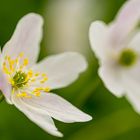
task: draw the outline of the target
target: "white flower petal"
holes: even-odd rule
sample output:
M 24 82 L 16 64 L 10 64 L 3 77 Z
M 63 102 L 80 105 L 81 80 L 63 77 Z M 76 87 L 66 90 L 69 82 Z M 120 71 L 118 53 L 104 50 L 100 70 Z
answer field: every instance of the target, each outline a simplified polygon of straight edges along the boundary
M 119 97 L 126 95 L 128 99 L 132 104 L 135 110 L 140 113 L 140 87 L 139 89 L 140 77 L 139 73 L 140 71 L 140 61 L 138 60 L 134 67 L 127 68 L 122 66 L 117 63 L 117 57 L 119 57 L 119 53 L 121 53 L 122 49 L 127 48 L 132 48 L 136 50 L 136 52 L 140 53 L 140 33 L 136 33 L 134 37 L 133 38 L 132 37 L 136 31 L 135 27 L 137 26 L 140 20 L 140 0 L 128 0 L 121 9 L 115 20 L 107 27 L 102 23 L 98 21 L 93 23 L 93 24 L 90 29 L 90 39 L 93 51 L 95 51 L 95 53 L 102 63 L 100 63 L 101 65 L 99 70 L 99 74 L 105 85 L 113 94 Z M 130 42 L 130 37 L 132 39 Z M 103 31 L 103 36 L 102 34 Z
M 40 110 L 40 114 L 41 112 L 45 114 L 45 113 L 60 121 L 68 123 L 77 122 L 84 122 L 88 121 L 92 119 L 92 117 L 81 111 L 75 107 L 67 101 L 65 100 L 61 97 L 56 95 L 57 94 L 47 93 L 42 93 L 40 97 L 34 97 L 31 99 L 30 100 L 24 99 L 23 100 L 25 103 L 31 106 L 33 106 L 39 110 Z
M 128 91 L 128 94 L 126 96 L 127 98 L 133 106 L 134 110 L 138 113 L 140 113 L 140 94 L 138 94 L 133 92 L 129 93 Z
M 132 39 L 129 45 L 130 47 L 134 48 L 137 53 L 140 53 L 140 32 L 137 32 L 133 38 Z
M 136 112 L 140 113 L 140 90 L 139 86 L 140 80 L 140 75 L 138 74 L 140 70 L 140 60 L 135 66 L 129 69 L 124 69 L 122 72 L 122 85 L 125 89 L 126 94 L 125 94 L 128 100 L 129 100 L 133 107 Z
M 139 72 L 140 68 L 139 66 L 139 69 L 135 68 L 133 70 L 125 71 L 124 72 L 123 76 L 122 74 L 123 80 L 123 86 L 125 87 L 126 91 L 126 96 L 128 100 L 129 100 L 133 107 L 136 112 L 140 113 L 140 90 L 139 85 L 140 81 L 140 77 L 137 73 Z M 140 67 L 140 64 L 139 65 Z
M 139 84 L 140 82 L 140 74 L 139 76 L 140 68 L 140 60 L 139 60 L 134 67 L 133 67 L 129 69 L 123 69 L 122 74 L 122 80 L 124 84 L 125 89 L 130 89 L 128 88 L 133 89 L 137 91 L 140 92 Z
M 35 106 L 30 106 L 30 104 L 26 104 L 26 102 L 23 102 L 25 101 L 21 99 L 23 98 L 17 98 L 16 96 L 12 96 L 12 100 L 15 106 L 22 112 L 32 121 L 38 125 L 40 127 L 50 134 L 58 137 L 62 137 L 63 135 L 63 134 L 59 132 L 55 126 L 55 125 L 51 117 L 45 113 L 45 114 L 39 111 L 38 108 L 33 107 Z M 31 99 L 26 99 L 29 100 Z
M 107 42 L 108 38 L 108 26 L 104 23 L 101 21 L 96 21 L 92 23 L 90 27 L 89 34 L 90 41 L 91 45 L 92 48 L 95 53 L 95 54 L 98 58 L 102 60 L 103 59 L 105 59 L 107 51 L 107 50 L 109 46 Z
M 42 26 L 43 22 L 42 18 L 38 15 L 33 13 L 30 13 L 22 18 L 19 22 L 14 33 L 12 37 L 4 47 L 2 53 L 4 56 L 7 55 L 11 56 L 13 58 L 17 57 L 21 52 L 25 54 L 23 55 L 29 59 L 29 65 L 30 65 L 34 64 L 37 60 L 39 51 L 39 46 L 42 36 Z
M 65 87 L 75 81 L 78 77 L 81 72 L 85 71 L 86 67 L 87 69 L 87 65 L 86 61 L 83 56 L 78 53 L 71 52 L 67 52 L 58 55 L 54 55 L 49 57 L 42 61 L 38 64 L 36 65 L 32 68 L 33 70 L 34 71 L 46 73 L 49 79 L 48 80 L 46 83 L 46 86 L 48 86 L 52 89 L 55 89 Z
M 121 82 L 121 74 L 119 68 L 120 67 L 114 66 L 116 65 L 112 66 L 107 64 L 105 65 L 104 63 L 104 65 L 100 67 L 99 72 L 99 74 L 104 83 L 108 90 L 112 92 L 115 96 L 120 97 L 124 95 L 124 89 Z
M 6 75 L 3 73 L 2 68 L 3 58 L 1 52 L 1 48 L 0 51 L 0 61 L 1 59 L 0 64 L 0 89 L 2 92 L 7 102 L 7 103 L 12 104 L 11 99 L 11 90 L 12 92 L 11 85 L 8 83 Z
M 111 37 L 112 35 L 112 40 L 115 40 L 116 43 L 119 44 L 127 40 L 130 34 L 136 25 L 137 25 L 140 20 L 140 0 L 130 0 L 128 1 L 124 4 L 118 14 L 115 21 L 114 22 L 114 27 L 112 28 L 112 32 Z
M 1 69 L 0 70 L 0 89 L 5 97 L 7 102 L 7 103 L 12 104 L 11 99 L 11 90 L 12 92 L 11 86 L 8 82 L 6 78 L 5 73 L 4 75 Z

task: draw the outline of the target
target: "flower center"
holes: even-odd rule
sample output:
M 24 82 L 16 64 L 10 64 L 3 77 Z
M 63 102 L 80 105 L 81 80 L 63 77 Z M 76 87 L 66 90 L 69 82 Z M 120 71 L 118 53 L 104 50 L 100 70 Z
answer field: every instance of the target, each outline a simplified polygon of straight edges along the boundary
M 27 84 L 28 80 L 27 78 L 27 74 L 21 71 L 18 71 L 18 73 L 17 71 L 13 77 L 13 81 L 12 86 L 15 88 L 19 88 L 23 87 Z
M 120 64 L 125 67 L 129 67 L 134 65 L 137 61 L 137 57 L 138 57 L 136 52 L 134 50 L 130 49 L 124 49 L 121 53 L 119 59 L 119 64 Z
M 30 69 L 28 70 L 26 66 L 28 65 L 28 59 L 26 58 L 24 58 L 24 54 L 22 53 L 20 53 L 18 57 L 15 59 L 11 59 L 10 56 L 5 56 L 5 58 L 3 64 L 3 72 L 7 75 L 9 83 L 11 84 L 12 88 L 12 93 L 17 93 L 15 94 L 19 97 L 22 97 L 31 98 L 33 95 L 39 97 L 42 91 L 45 92 L 49 92 L 50 90 L 50 89 L 47 85 L 47 88 L 45 85 L 48 80 L 48 78 L 46 74 L 45 73 L 35 72 L 34 71 Z

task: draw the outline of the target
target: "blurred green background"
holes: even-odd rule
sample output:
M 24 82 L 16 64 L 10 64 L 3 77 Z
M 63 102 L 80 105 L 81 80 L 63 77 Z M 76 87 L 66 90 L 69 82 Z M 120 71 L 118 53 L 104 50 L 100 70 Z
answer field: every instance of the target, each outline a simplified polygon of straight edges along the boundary
M 17 22 L 22 16 L 30 12 L 35 12 L 40 14 L 44 17 L 45 21 L 44 30 L 44 36 L 41 45 L 41 51 L 39 59 L 41 60 L 45 56 L 61 52 L 68 51 L 77 51 L 82 53 L 87 59 L 89 63 L 89 67 L 87 71 L 81 75 L 79 79 L 74 83 L 67 88 L 54 91 L 55 93 L 59 94 L 84 111 L 93 116 L 94 119 L 90 122 L 86 123 L 82 123 L 66 124 L 59 122 L 55 121 L 57 126 L 60 131 L 64 133 L 64 138 L 61 140 L 140 140 L 140 116 L 134 112 L 132 108 L 125 98 L 118 99 L 111 94 L 104 86 L 97 74 L 98 62 L 90 48 L 88 38 L 88 29 L 91 22 L 95 20 L 102 20 L 108 23 L 112 21 L 118 10 L 126 0 L 11 0 L 0 0 L 0 46 L 4 46 L 4 45 L 9 39 L 13 32 Z M 0 140 L 56 140 L 61 138 L 56 138 L 46 133 L 41 129 L 29 120 L 20 112 L 13 106 L 8 105 L 5 101 L 0 104 Z

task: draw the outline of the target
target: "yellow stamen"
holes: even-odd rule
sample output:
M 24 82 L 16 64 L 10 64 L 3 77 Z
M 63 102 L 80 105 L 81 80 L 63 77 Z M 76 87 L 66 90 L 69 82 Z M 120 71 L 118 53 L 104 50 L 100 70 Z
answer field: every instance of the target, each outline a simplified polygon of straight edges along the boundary
M 6 66 L 4 64 L 3 66 L 3 70 L 6 74 L 10 74 L 10 72 Z
M 9 63 L 11 72 L 14 72 L 14 65 L 15 61 L 14 60 L 10 60 Z
M 18 57 L 17 59 L 16 57 L 15 62 L 18 63 L 19 61 Z
M 31 82 L 35 82 L 37 79 L 43 85 L 48 79 L 47 75 L 45 73 L 35 72 L 34 74 L 33 70 L 30 70 L 26 72 L 24 72 L 24 67 L 25 67 L 29 64 L 29 60 L 27 58 L 23 59 L 21 59 L 24 55 L 25 54 L 21 53 L 15 59 L 11 59 L 11 57 L 7 55 L 6 54 L 5 59 L 3 65 L 3 71 L 7 74 L 9 79 L 8 78 L 10 85 L 11 83 L 12 89 L 12 94 L 14 94 L 18 89 L 20 92 L 20 88 L 29 87 L 31 84 L 32 86 Z M 31 92 L 31 93 L 22 92 L 15 95 L 18 97 L 32 98 L 33 95 L 39 97 L 41 94 L 41 92 L 49 92 L 50 90 L 50 88 L 49 87 L 45 87 L 41 86 L 43 87 L 38 87 L 33 89 Z M 20 65 L 19 61 L 24 62 Z M 37 84 L 36 82 L 35 84 Z
M 33 78 L 32 80 L 31 78 L 31 82 L 35 82 L 36 80 L 36 78 Z
M 27 66 L 29 62 L 27 58 L 25 59 L 24 60 L 23 65 L 26 66 Z
M 17 97 L 23 97 L 27 98 L 31 98 L 33 97 L 29 95 L 25 92 L 23 92 L 18 94 L 17 93 Z
M 12 86 L 15 84 L 14 80 L 10 78 L 9 80 Z
M 51 90 L 49 89 L 51 88 L 48 87 L 44 88 L 45 93 L 46 92 L 49 92 Z
M 29 70 L 27 74 L 27 75 L 30 79 L 33 75 L 33 71 L 31 70 Z
M 38 75 L 39 77 L 39 73 L 35 73 L 36 78 Z
M 38 97 L 40 96 L 41 92 L 40 91 L 36 91 L 35 93 L 34 91 L 34 95 Z
M 44 73 L 43 72 L 42 77 L 46 77 L 48 76 Z
M 19 57 L 23 57 L 24 55 L 24 53 L 22 51 L 19 55 Z

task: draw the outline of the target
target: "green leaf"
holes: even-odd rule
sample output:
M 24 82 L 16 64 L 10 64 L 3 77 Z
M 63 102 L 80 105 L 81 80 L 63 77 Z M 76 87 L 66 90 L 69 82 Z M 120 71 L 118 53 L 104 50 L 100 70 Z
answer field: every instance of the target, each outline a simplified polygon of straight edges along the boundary
M 3 93 L 0 91 L 0 101 L 1 103 L 4 99 Z

